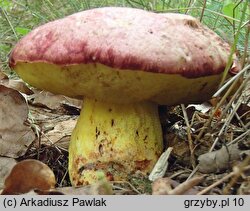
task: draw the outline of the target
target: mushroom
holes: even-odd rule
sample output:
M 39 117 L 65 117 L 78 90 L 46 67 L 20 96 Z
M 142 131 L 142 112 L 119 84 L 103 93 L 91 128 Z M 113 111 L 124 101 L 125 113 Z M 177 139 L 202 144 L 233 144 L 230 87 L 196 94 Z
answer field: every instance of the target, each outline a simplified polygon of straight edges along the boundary
M 62 19 L 47 23 L 33 30 L 18 42 L 11 54 L 9 64 L 24 81 L 35 87 L 71 97 L 83 99 L 83 105 L 81 113 L 71 138 L 69 150 L 69 172 L 71 181 L 74 186 L 92 183 L 103 175 L 110 180 L 119 180 L 124 179 L 130 174 L 138 170 L 146 174 L 150 172 L 163 150 L 163 144 L 162 131 L 158 114 L 158 105 L 175 105 L 181 103 L 192 103 L 205 101 L 211 97 L 218 87 L 230 53 L 230 46 L 217 35 L 194 18 L 183 14 L 158 14 L 138 9 L 113 7 L 107 7 L 88 10 L 71 15 Z

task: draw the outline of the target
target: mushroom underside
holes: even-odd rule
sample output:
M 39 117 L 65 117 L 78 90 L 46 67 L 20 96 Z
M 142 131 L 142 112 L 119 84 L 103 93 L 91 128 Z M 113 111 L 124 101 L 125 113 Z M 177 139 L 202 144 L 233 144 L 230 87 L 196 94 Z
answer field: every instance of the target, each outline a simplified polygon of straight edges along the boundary
M 124 104 L 129 104 L 144 101 L 150 101 L 162 105 L 174 105 L 182 103 L 189 103 L 202 102 L 210 98 L 217 89 L 221 79 L 223 72 L 215 75 L 206 75 L 196 78 L 188 78 L 178 74 L 157 73 L 147 72 L 139 70 L 120 69 L 114 68 L 98 63 L 79 64 L 63 66 L 53 64 L 44 62 L 35 62 L 31 63 L 23 62 L 18 62 L 15 68 L 15 70 L 22 79 L 29 84 L 35 87 L 55 93 L 75 98 L 82 99 L 86 97 L 109 103 Z
M 110 180 L 119 180 L 126 179 L 127 175 L 139 170 L 146 174 L 150 172 L 155 164 L 163 149 L 162 132 L 158 114 L 157 104 L 173 105 L 179 103 L 186 103 L 202 101 L 208 99 L 214 92 L 220 81 L 221 75 L 207 76 L 200 78 L 186 78 L 180 75 L 174 74 L 164 74 L 130 70 L 122 70 L 116 69 L 100 64 L 86 64 L 63 66 L 40 62 L 28 63 L 21 62 L 16 65 L 15 70 L 23 80 L 36 87 L 56 93 L 73 97 L 84 98 L 82 111 L 72 135 L 69 150 L 69 172 L 72 184 L 76 186 L 86 184 L 92 183 L 104 176 Z

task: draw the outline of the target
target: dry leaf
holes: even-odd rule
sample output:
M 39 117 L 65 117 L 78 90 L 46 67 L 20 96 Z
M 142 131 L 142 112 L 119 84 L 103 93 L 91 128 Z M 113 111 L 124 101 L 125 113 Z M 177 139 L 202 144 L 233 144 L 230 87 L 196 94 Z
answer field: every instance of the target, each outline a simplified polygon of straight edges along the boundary
M 199 176 L 201 177 L 196 177 L 192 178 L 189 180 L 187 180 L 180 184 L 174 189 L 169 192 L 169 195 L 194 195 L 198 193 L 198 192 L 195 188 L 195 186 L 199 184 L 204 178 L 203 176 Z
M 7 85 L 6 83 L 6 85 L 7 87 L 12 88 L 22 93 L 29 95 L 33 94 L 33 92 L 29 87 L 28 89 L 27 85 L 20 79 L 16 80 L 9 80 Z
M 8 176 L 5 181 L 5 187 L 2 193 L 2 195 L 6 195 L 21 194 L 26 193 L 30 191 L 35 189 L 44 190 L 48 190 L 54 187 L 56 183 L 55 176 L 53 172 L 48 166 L 41 162 L 37 160 L 29 159 L 27 159 L 16 164 L 13 168 Z
M 178 183 L 169 178 L 159 178 L 155 180 L 152 184 L 152 195 L 168 195 L 168 194 L 173 188 L 173 187 L 178 185 Z
M 41 91 L 34 89 L 33 90 L 35 94 L 32 97 L 32 104 L 34 105 L 43 106 L 53 110 L 59 109 L 63 104 L 67 104 L 73 106 L 78 109 L 81 108 L 82 100 L 73 99 L 62 95 L 56 95 L 52 93 L 44 91 Z
M 199 163 L 199 171 L 203 173 L 218 173 L 229 168 L 232 163 L 240 159 L 243 152 L 243 155 L 246 154 L 250 155 L 250 150 L 241 150 L 238 143 L 225 147 L 224 145 L 221 149 L 215 151 L 206 153 L 198 157 Z
M 20 79 L 9 79 L 7 75 L 0 71 L 0 84 L 5 85 L 5 86 L 16 90 L 21 92 L 22 93 L 29 95 L 33 94 L 33 91 L 27 87 L 27 85 Z
M 153 181 L 159 178 L 162 178 L 165 174 L 168 167 L 169 162 L 168 161 L 168 160 L 173 149 L 173 147 L 168 147 L 168 149 L 162 153 L 162 154 L 155 165 L 148 178 L 149 178 L 150 181 Z
M 57 111 L 53 111 L 40 107 L 34 106 L 30 105 L 32 106 L 29 106 L 30 112 L 34 123 L 38 126 L 41 131 L 41 144 L 49 145 L 54 144 L 57 146 L 66 150 L 68 150 L 68 148 L 70 137 L 74 128 L 76 124 L 77 118 L 79 116 L 71 115 L 64 115 L 63 113 L 59 113 L 59 115 Z
M 169 178 L 160 178 L 156 180 L 152 183 L 152 195 L 194 195 L 198 193 L 198 192 L 194 187 L 204 179 L 204 177 L 196 177 L 182 183 L 181 184 Z
M 47 145 L 55 144 L 60 147 L 66 150 L 68 150 L 69 140 L 70 142 L 70 137 L 74 128 L 76 124 L 77 119 L 70 119 L 60 122 L 55 122 L 55 124 L 54 128 L 46 133 L 46 135 L 42 135 L 41 139 L 41 143 L 43 143 Z
M 181 163 L 188 164 L 190 163 L 190 151 L 188 143 L 185 139 L 186 134 L 184 133 L 187 131 L 182 128 L 173 128 L 175 125 L 166 133 L 166 137 L 168 145 L 168 146 L 173 148 L 171 155 L 177 158 Z
M 205 102 L 206 103 L 198 104 L 190 104 L 187 106 L 187 110 L 190 108 L 194 108 L 195 110 L 201 112 L 202 114 L 206 114 L 212 107 L 209 103 Z
M 25 121 L 27 120 L 28 114 L 28 107 L 26 102 L 23 96 L 17 91 L 6 87 L 0 84 L 0 155 L 15 158 L 17 158 L 25 154 L 26 151 L 29 146 L 34 140 L 35 136 L 33 132 L 30 127 L 25 125 Z
M 14 165 L 17 163 L 15 159 L 11 158 L 4 157 L 0 157 L 0 188 L 1 190 L 4 186 L 4 182 L 7 176 L 10 172 Z

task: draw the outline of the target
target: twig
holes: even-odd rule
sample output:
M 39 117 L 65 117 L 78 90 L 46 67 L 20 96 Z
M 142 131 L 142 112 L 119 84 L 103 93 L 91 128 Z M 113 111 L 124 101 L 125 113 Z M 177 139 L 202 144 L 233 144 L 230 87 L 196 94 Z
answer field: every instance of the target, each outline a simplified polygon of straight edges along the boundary
M 227 118 L 219 133 L 217 138 L 215 140 L 209 151 L 209 152 L 213 151 L 213 150 L 217 143 L 220 137 L 224 132 L 225 134 L 225 130 L 229 125 L 229 124 L 232 120 L 233 117 L 240 106 L 242 102 L 242 100 L 241 102 L 243 92 L 239 98 L 238 102 L 237 102 L 229 116 Z M 247 82 L 250 77 L 250 74 L 241 85 L 234 95 L 231 99 L 230 101 L 224 110 L 222 115 L 221 115 L 220 119 L 222 119 L 222 116 L 224 116 L 226 112 L 232 104 L 232 103 L 235 99 L 239 92 L 243 89 Z
M 195 140 L 196 141 L 197 141 L 201 138 L 205 131 L 205 129 L 207 129 L 211 123 L 215 114 L 220 107 L 225 101 L 228 97 L 234 88 L 237 83 L 239 79 L 239 77 L 235 79 L 232 84 L 228 89 L 224 95 L 216 106 L 207 122 L 204 125 L 202 129 L 197 136 Z
M 212 189 L 213 188 L 217 186 L 223 182 L 227 180 L 232 177 L 235 173 L 236 172 L 230 172 L 232 173 L 228 174 L 216 182 L 209 186 L 204 189 L 197 194 L 198 195 L 202 195 L 206 193 Z
M 245 131 L 248 130 L 248 129 L 239 116 L 237 112 L 236 111 L 235 116 Z
M 194 170 L 193 168 L 193 170 L 187 179 L 187 181 L 190 180 L 199 169 L 199 163 Z
M 196 177 L 182 183 L 172 190 L 167 193 L 170 195 L 178 195 L 185 194 L 185 192 L 186 192 L 201 182 L 204 178 L 204 176 L 198 176 L 200 177 Z
M 54 146 L 57 151 L 61 154 L 62 154 L 62 151 L 55 145 L 56 144 L 52 142 L 54 141 L 51 141 L 49 137 L 36 125 L 34 119 L 32 115 L 30 113 L 29 118 L 29 122 L 30 126 L 34 129 L 36 134 L 38 138 L 38 149 L 37 156 L 39 160 L 41 145 L 41 135 L 43 135 L 51 144 L 51 146 Z
M 186 109 L 184 105 L 185 104 L 181 104 L 181 106 L 185 122 L 187 126 L 187 133 L 189 146 L 191 158 L 191 163 L 194 170 L 196 165 L 194 153 L 194 148 L 193 141 L 191 135 L 191 126 L 190 126 L 187 114 Z
M 62 187 L 63 183 L 63 182 L 65 179 L 68 173 L 68 169 L 67 169 L 62 178 L 59 184 L 59 187 Z
M 170 176 L 169 178 L 172 179 L 184 173 L 188 173 L 190 171 L 188 170 L 182 170 L 180 171 L 175 173 Z
M 248 130 L 246 131 L 236 138 L 227 144 L 227 146 L 228 146 L 235 143 L 241 139 L 245 136 L 249 134 L 250 134 L 250 130 Z
M 233 110 L 227 118 L 219 133 L 217 137 L 213 143 L 213 144 L 210 149 L 209 152 L 212 152 L 218 141 L 222 134 L 225 133 L 225 129 L 229 126 L 229 124 L 231 121 L 235 113 L 238 109 L 241 104 L 241 103 L 242 102 L 238 101 L 234 109 Z
M 226 186 L 223 190 L 223 194 L 229 194 L 230 189 L 233 187 L 238 180 L 244 170 L 244 167 L 247 166 L 250 160 L 250 156 L 248 156 L 248 158 L 247 156 L 241 164 L 240 162 L 240 165 L 235 167 L 234 170 L 235 174 L 233 178 L 231 180 Z
M 246 112 L 240 116 L 241 119 L 246 116 L 250 113 L 250 110 Z M 247 125 L 249 124 L 248 122 Z M 248 97 L 250 98 L 250 96 Z M 246 127 L 247 127 L 247 126 L 246 125 Z M 249 99 L 249 100 L 250 100 L 250 99 Z
M 138 194 L 141 195 L 142 193 L 133 186 L 130 182 L 126 181 L 115 181 L 111 183 L 114 184 L 114 183 L 121 184 L 125 184 L 129 185 L 132 189 L 134 191 Z
M 213 188 L 219 185 L 225 181 L 229 179 L 236 174 L 237 174 L 239 173 L 234 171 L 230 173 L 225 176 L 211 185 L 207 187 L 198 193 L 197 195 L 201 195 L 205 194 Z M 250 166 L 246 166 L 243 170 L 243 171 L 248 170 L 250 169 Z
M 122 187 L 118 186 L 112 184 L 112 188 L 116 190 L 116 191 L 120 191 L 121 192 L 122 190 L 122 193 L 127 192 L 131 192 L 131 189 L 126 189 Z
M 240 86 L 231 98 L 227 105 L 223 111 L 223 112 L 220 117 L 218 121 L 220 121 L 229 109 L 237 97 L 238 95 L 243 89 L 246 85 L 249 79 L 250 79 L 250 75 L 249 75 Z M 237 99 L 239 99 L 237 103 L 239 103 L 240 100 L 242 100 L 242 94 L 244 93 L 241 93 L 240 97 Z

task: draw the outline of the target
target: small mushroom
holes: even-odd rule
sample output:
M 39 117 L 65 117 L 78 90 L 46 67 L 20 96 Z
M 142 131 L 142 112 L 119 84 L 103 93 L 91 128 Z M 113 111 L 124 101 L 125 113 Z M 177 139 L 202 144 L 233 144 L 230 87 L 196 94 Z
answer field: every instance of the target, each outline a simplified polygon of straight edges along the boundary
M 111 180 L 117 180 L 126 179 L 127 175 L 139 170 L 146 174 L 150 172 L 163 150 L 162 131 L 158 114 L 158 105 L 173 105 L 181 103 L 192 103 L 205 101 L 211 97 L 218 87 L 230 53 L 230 46 L 217 35 L 194 18 L 190 16 L 181 14 L 158 14 L 138 9 L 113 7 L 93 9 L 77 13 L 56 21 L 50 22 L 35 29 L 19 41 L 11 53 L 9 64 L 23 80 L 35 87 L 71 97 L 83 99 L 83 105 L 81 113 L 72 135 L 69 150 L 69 173 L 72 184 L 77 185 L 92 183 L 103 175 Z

